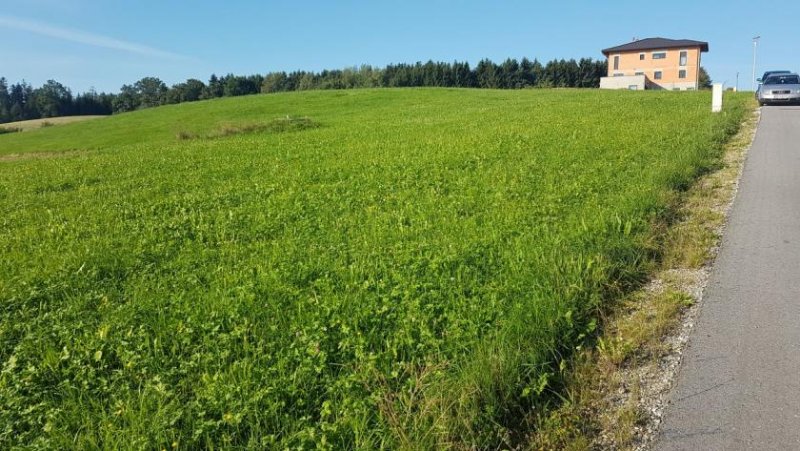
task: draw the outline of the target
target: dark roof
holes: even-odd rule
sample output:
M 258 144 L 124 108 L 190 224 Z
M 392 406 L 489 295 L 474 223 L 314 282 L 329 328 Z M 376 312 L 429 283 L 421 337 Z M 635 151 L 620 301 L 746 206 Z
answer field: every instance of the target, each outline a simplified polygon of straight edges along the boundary
M 630 52 L 648 50 L 653 50 L 675 48 L 700 47 L 702 52 L 708 52 L 709 46 L 707 42 L 684 39 L 677 40 L 661 38 L 649 38 L 638 40 L 618 46 L 602 50 L 602 53 L 607 56 L 611 53 L 624 52 Z

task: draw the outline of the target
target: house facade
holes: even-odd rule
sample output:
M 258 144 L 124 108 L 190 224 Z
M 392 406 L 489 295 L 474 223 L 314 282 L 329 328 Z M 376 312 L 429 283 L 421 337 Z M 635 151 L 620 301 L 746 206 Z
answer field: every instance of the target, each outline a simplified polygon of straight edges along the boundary
M 702 52 L 708 52 L 709 47 L 707 42 L 682 39 L 678 40 L 659 38 L 648 38 L 605 49 L 602 52 L 608 60 L 608 75 L 601 79 L 601 89 L 655 89 L 678 90 L 698 90 Z

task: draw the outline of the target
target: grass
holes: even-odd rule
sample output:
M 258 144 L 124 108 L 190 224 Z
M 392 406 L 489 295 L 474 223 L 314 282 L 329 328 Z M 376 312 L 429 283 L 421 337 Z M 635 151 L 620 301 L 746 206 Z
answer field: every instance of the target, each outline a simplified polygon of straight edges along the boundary
M 726 144 L 723 157 L 714 170 L 698 179 L 689 190 L 676 196 L 673 214 L 665 218 L 662 232 L 658 233 L 661 251 L 652 279 L 646 286 L 627 295 L 603 322 L 604 326 L 596 347 L 586 347 L 573 357 L 564 390 L 566 401 L 556 409 L 542 416 L 530 441 L 533 449 L 614 449 L 623 450 L 647 448 L 654 436 L 642 431 L 652 428 L 651 408 L 663 408 L 664 397 L 674 377 L 664 373 L 670 361 L 678 361 L 681 350 L 674 347 L 686 342 L 676 338 L 681 333 L 688 333 L 683 320 L 696 317 L 697 303 L 715 255 L 729 206 L 733 199 L 746 154 L 755 133 L 758 116 L 751 116 L 744 123 L 737 135 Z
M 0 127 L 15 129 L 21 131 L 26 131 L 59 125 L 71 124 L 105 117 L 108 116 L 94 115 L 85 115 L 83 116 L 73 116 L 53 117 L 49 118 L 20 121 L 0 124 Z
M 0 446 L 60 448 L 430 448 L 500 448 L 524 444 L 537 418 L 561 404 L 566 360 L 596 332 L 599 319 L 621 294 L 640 284 L 658 259 L 657 224 L 672 211 L 675 194 L 718 163 L 722 148 L 750 107 L 747 95 L 728 95 L 726 113 L 711 115 L 709 93 L 425 89 L 293 93 L 225 99 L 152 109 L 111 118 L 0 136 L 0 154 L 15 156 L 0 162 Z M 249 127 L 285 118 L 307 118 L 316 125 L 285 133 Z M 216 136 L 225 126 L 237 132 Z

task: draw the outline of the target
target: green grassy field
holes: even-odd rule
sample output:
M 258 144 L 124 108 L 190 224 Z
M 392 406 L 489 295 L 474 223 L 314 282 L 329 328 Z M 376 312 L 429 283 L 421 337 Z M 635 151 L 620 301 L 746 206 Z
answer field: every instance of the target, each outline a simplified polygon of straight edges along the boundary
M 749 111 L 749 96 L 729 96 L 724 114 L 710 114 L 710 93 L 529 90 L 386 89 L 251 96 L 164 107 L 87 122 L 0 136 L 0 447 L 137 449 L 258 448 L 494 448 L 517 444 L 535 416 L 557 399 L 562 361 L 594 331 L 598 315 L 622 291 L 640 281 L 655 256 L 653 225 L 666 215 L 674 194 L 716 163 L 722 145 Z

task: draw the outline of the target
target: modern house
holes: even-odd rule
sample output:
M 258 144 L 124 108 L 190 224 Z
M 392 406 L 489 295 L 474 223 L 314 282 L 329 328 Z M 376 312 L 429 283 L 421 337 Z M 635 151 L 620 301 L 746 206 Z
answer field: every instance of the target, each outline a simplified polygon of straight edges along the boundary
M 608 76 L 601 78 L 600 88 L 605 89 L 655 89 L 678 90 L 698 90 L 701 54 L 710 50 L 707 42 L 683 39 L 679 40 L 660 38 L 648 38 L 601 50 L 608 60 Z

